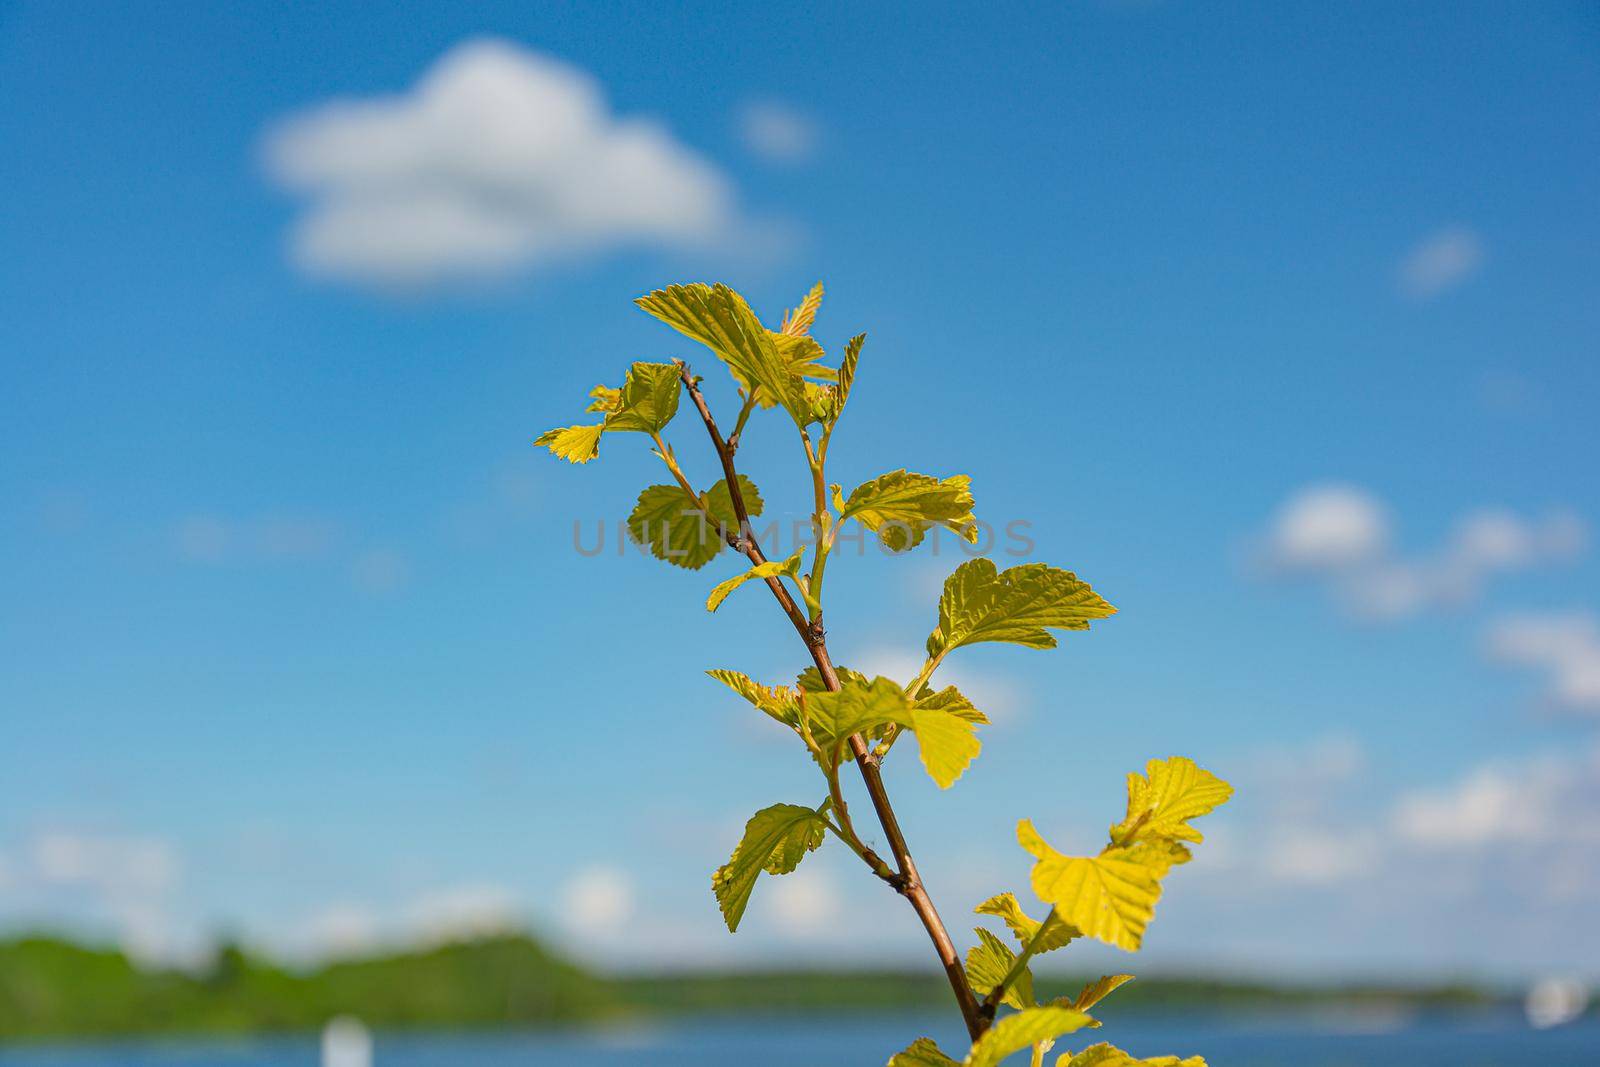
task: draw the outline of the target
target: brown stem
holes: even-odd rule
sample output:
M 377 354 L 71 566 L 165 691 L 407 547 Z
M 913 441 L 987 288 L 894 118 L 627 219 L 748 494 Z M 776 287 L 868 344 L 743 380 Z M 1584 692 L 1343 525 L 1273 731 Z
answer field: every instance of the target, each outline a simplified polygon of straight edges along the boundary
M 925 927 L 952 988 L 970 1037 L 975 1041 L 989 1024 L 969 985 L 956 949 L 922 882 L 883 783 L 877 762 L 860 735 L 853 735 L 847 740 L 888 843 L 897 869 L 891 885 L 908 901 Z M 720 461 L 740 533 L 737 543 L 729 542 L 757 565 L 767 560 L 760 547 L 749 534 L 749 518 L 738 482 L 731 449 L 723 438 L 687 364 L 677 360 L 682 381 L 704 423 Z M 769 578 L 766 582 L 808 650 L 828 691 L 837 691 L 842 687 L 827 647 L 821 616 L 808 621 L 779 579 Z

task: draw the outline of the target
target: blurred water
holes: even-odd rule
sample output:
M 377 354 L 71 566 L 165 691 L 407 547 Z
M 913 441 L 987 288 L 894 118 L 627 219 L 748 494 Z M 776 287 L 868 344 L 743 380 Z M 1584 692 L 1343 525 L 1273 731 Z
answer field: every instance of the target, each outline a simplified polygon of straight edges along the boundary
M 916 1036 L 931 1035 L 953 1051 L 960 1043 L 943 1019 L 898 1018 L 871 1020 L 784 1018 L 779 1020 L 684 1022 L 638 1029 L 552 1033 L 377 1034 L 373 1067 L 617 1067 L 647 1063 L 656 1067 L 878 1067 Z M 1600 1019 L 1544 1031 L 1531 1030 L 1518 1016 L 1420 1020 L 1378 1015 L 1263 1020 L 1142 1017 L 1110 1024 L 1099 1034 L 1138 1055 L 1203 1053 L 1214 1067 L 1494 1067 L 1594 1067 L 1600 1063 Z M 2 1067 L 319 1067 L 320 1043 L 315 1036 L 243 1042 L 140 1042 L 85 1046 L 40 1045 L 0 1048 Z M 1082 1047 L 1099 1035 L 1062 1043 L 1064 1047 Z

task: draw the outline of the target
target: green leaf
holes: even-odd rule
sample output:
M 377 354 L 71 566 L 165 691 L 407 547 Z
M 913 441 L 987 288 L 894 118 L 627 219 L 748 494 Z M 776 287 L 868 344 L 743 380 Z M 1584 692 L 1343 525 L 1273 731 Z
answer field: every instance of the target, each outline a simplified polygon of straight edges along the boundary
M 824 294 L 823 284 L 819 281 L 812 288 L 796 309 L 791 312 L 785 312 L 780 329 L 783 334 L 798 336 L 808 334 L 822 302 Z
M 722 602 L 736 589 L 749 580 L 785 576 L 793 578 L 798 576 L 801 565 L 804 550 L 800 549 L 783 561 L 768 561 L 754 566 L 742 573 L 720 583 L 714 588 L 708 598 L 706 605 L 708 611 L 715 612 Z
M 743 837 L 726 864 L 716 870 L 712 878 L 713 891 L 730 932 L 735 931 L 745 911 L 756 881 L 762 872 L 777 875 L 793 872 L 805 855 L 820 846 L 825 833 L 825 823 L 820 810 L 788 804 L 778 804 L 761 810 L 747 822 Z
M 1016 962 L 1017 957 L 997 936 L 982 928 L 976 928 L 980 943 L 969 950 L 966 959 L 966 972 L 970 985 L 980 999 L 988 997 L 993 989 L 1001 984 Z M 1033 977 L 1029 969 L 1025 966 L 1003 996 L 1001 1003 L 1019 1009 L 1035 1006 Z
M 975 736 L 975 722 L 952 712 L 919 704 L 911 708 L 909 725 L 917 740 L 921 760 L 927 772 L 942 789 L 948 789 L 959 778 L 981 751 L 981 742 Z
M 554 455 L 575 464 L 586 463 L 597 456 L 600 439 L 606 428 L 605 423 L 593 425 L 580 425 L 548 430 L 535 439 L 535 445 L 548 448 Z
M 1069 1001 L 1064 998 L 1057 1002 L 1080 1011 L 1087 1011 L 1116 989 L 1135 978 L 1131 975 L 1123 974 L 1105 976 L 1086 984 L 1076 997 Z
M 1101 1043 L 1090 1047 L 1074 1055 L 1070 1053 L 1064 1054 L 1057 1059 L 1055 1067 L 1207 1067 L 1206 1061 L 1198 1056 L 1180 1059 L 1176 1056 L 1163 1056 L 1143 1059 L 1135 1058 L 1120 1049 L 1105 1043 Z
M 977 725 L 984 725 L 989 723 L 987 716 L 977 708 L 954 686 L 949 686 L 937 692 L 925 687 L 924 694 L 915 702 L 918 709 L 931 709 L 944 711 Z
M 756 682 L 742 673 L 724 669 L 712 669 L 705 673 L 724 684 L 764 713 L 787 726 L 798 730 L 799 719 L 798 703 L 793 691 L 786 687 L 769 687 Z
M 941 708 L 914 706 L 898 683 L 881 676 L 868 683 L 860 676 L 841 676 L 842 688 L 837 692 L 807 692 L 805 707 L 813 737 L 825 749 L 856 733 L 870 739 L 880 736 L 884 728 L 894 724 L 909 730 L 916 736 L 923 767 L 941 788 L 950 788 L 981 750 L 973 722 Z
M 866 334 L 858 334 L 847 343 L 844 356 L 839 369 L 834 394 L 835 400 L 830 421 L 836 421 L 843 410 L 850 394 L 859 359 L 859 355 L 864 343 Z
M 1042 924 L 1025 913 L 1012 893 L 1006 892 L 986 900 L 975 908 L 976 913 L 997 916 L 1003 920 L 1023 947 L 1032 942 L 1042 926 L 1048 927 L 1040 941 L 1035 945 L 1034 954 L 1040 954 L 1058 949 L 1083 935 L 1080 931 L 1059 919 L 1053 910 Z
M 975 543 L 979 534 L 972 511 L 974 503 L 970 490 L 970 476 L 960 475 L 943 480 L 901 469 L 877 477 L 857 487 L 847 500 L 841 497 L 838 486 L 834 487 L 834 504 L 841 514 L 841 522 L 853 517 L 878 534 L 881 543 L 893 552 L 904 551 L 921 543 L 928 529 L 936 525 L 946 526 L 967 541 Z
M 1062 1034 L 1073 1032 L 1092 1023 L 1090 1017 L 1075 1010 L 1054 1006 L 1029 1008 L 997 1020 L 975 1043 L 964 1062 L 965 1067 L 993 1067 L 1011 1054 L 1041 1043 L 1050 1042 Z
M 590 390 L 591 403 L 585 410 L 589 412 L 600 412 L 608 414 L 614 412 L 621 407 L 621 390 L 600 384 Z
M 1059 917 L 1086 935 L 1130 951 L 1137 950 L 1161 893 L 1160 880 L 1167 868 L 1155 866 L 1128 848 L 1111 848 L 1094 857 L 1072 857 L 1061 854 L 1042 841 L 1029 820 L 1022 820 L 1018 829 L 1019 843 L 1038 858 L 1030 877 L 1034 891 L 1044 901 L 1053 905 Z
M 757 401 L 781 403 L 798 423 L 803 425 L 803 392 L 800 375 L 791 368 L 789 359 L 803 359 L 804 353 L 781 353 L 772 332 L 763 327 L 743 297 L 724 285 L 691 284 L 667 286 L 635 301 L 642 309 L 686 335 L 706 345 L 727 364 L 737 380 L 748 390 L 759 390 Z
M 805 696 L 804 707 L 814 739 L 824 748 L 843 741 L 853 734 L 871 735 L 880 728 L 893 724 L 909 726 L 911 722 L 911 703 L 900 686 L 890 679 L 880 676 L 868 683 L 859 675 L 848 677 L 840 675 L 841 689 L 835 692 L 809 691 Z
M 797 686 L 806 693 L 819 693 L 828 691 L 816 666 L 805 667 L 797 678 Z M 860 673 L 842 666 L 835 666 L 835 672 L 842 685 L 857 684 L 865 686 L 870 684 L 870 680 Z
M 887 1067 L 961 1067 L 956 1061 L 945 1055 L 931 1039 L 919 1038 L 906 1049 L 894 1055 L 888 1062 Z
M 962 564 L 946 581 L 939 609 L 940 623 L 927 640 L 928 656 L 938 657 L 957 647 L 983 642 L 1008 642 L 1035 648 L 1053 648 L 1057 642 L 1047 629 L 1088 630 L 1090 620 L 1114 615 L 1116 609 L 1070 572 L 1037 563 L 1021 564 L 999 573 L 991 559 L 977 558 Z
M 680 485 L 652 485 L 641 493 L 626 525 L 634 542 L 647 545 L 657 558 L 690 569 L 699 569 L 716 556 L 726 544 L 720 531 L 737 532 L 738 526 L 725 480 L 719 482 L 703 495 L 710 513 L 696 506 Z M 763 504 L 756 486 L 743 475 L 739 475 L 742 495 L 750 516 L 760 516 Z
M 608 398 L 597 398 L 597 403 L 603 399 L 614 406 L 605 424 L 606 431 L 627 431 L 658 433 L 671 421 L 678 408 L 681 386 L 679 367 L 669 363 L 635 362 L 629 369 L 624 385 L 613 402 Z
M 1198 843 L 1203 840 L 1201 833 L 1188 825 L 1188 820 L 1207 814 L 1228 800 L 1234 792 L 1229 784 L 1185 757 L 1174 757 L 1164 760 L 1156 759 L 1148 762 L 1145 776 L 1135 772 L 1128 775 L 1128 803 L 1125 820 L 1111 827 L 1110 836 L 1113 842 L 1124 845 L 1147 839 L 1179 840 Z

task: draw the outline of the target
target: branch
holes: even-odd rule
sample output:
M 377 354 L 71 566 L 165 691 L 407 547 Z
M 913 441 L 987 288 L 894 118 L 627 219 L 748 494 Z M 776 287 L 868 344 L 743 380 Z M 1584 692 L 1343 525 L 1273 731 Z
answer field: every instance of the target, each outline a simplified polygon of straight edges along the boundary
M 988 1024 L 971 989 L 953 943 L 922 882 L 887 793 L 876 762 L 861 735 L 853 735 L 847 740 L 886 838 L 897 869 L 892 885 L 910 904 L 927 931 L 952 988 L 970 1037 L 976 1041 Z M 748 535 L 749 518 L 733 461 L 733 451 L 721 434 L 687 363 L 676 360 L 685 388 L 702 420 L 720 460 L 740 532 L 739 543 L 734 546 L 757 565 L 767 560 L 758 543 Z M 820 613 L 812 620 L 801 613 L 788 591 L 776 577 L 765 581 L 806 646 L 828 691 L 838 691 L 842 687 L 828 650 Z

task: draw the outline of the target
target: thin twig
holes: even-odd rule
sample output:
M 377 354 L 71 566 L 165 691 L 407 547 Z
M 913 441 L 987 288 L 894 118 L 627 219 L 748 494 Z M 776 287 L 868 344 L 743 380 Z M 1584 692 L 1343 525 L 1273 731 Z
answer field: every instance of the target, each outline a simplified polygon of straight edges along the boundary
M 990 1019 L 992 1019 L 1008 988 L 1018 980 L 1030 959 L 1035 953 L 1049 927 L 1056 919 L 1054 907 L 1035 932 L 1000 983 L 994 987 L 980 1004 L 980 1011 Z
M 923 884 L 881 778 L 877 763 L 861 735 L 851 735 L 847 740 L 897 867 L 892 886 L 908 901 L 925 927 L 954 993 L 970 1037 L 976 1041 L 990 1022 L 980 1009 L 951 938 Z M 755 566 L 767 560 L 756 540 L 748 535 L 749 518 L 733 461 L 733 452 L 722 435 L 686 362 L 677 361 L 683 384 L 700 416 L 720 460 L 734 513 L 741 532 L 735 548 L 744 553 Z M 842 687 L 827 647 L 820 613 L 810 620 L 801 612 L 785 586 L 776 578 L 767 578 L 766 583 L 810 652 L 825 688 L 836 692 Z

